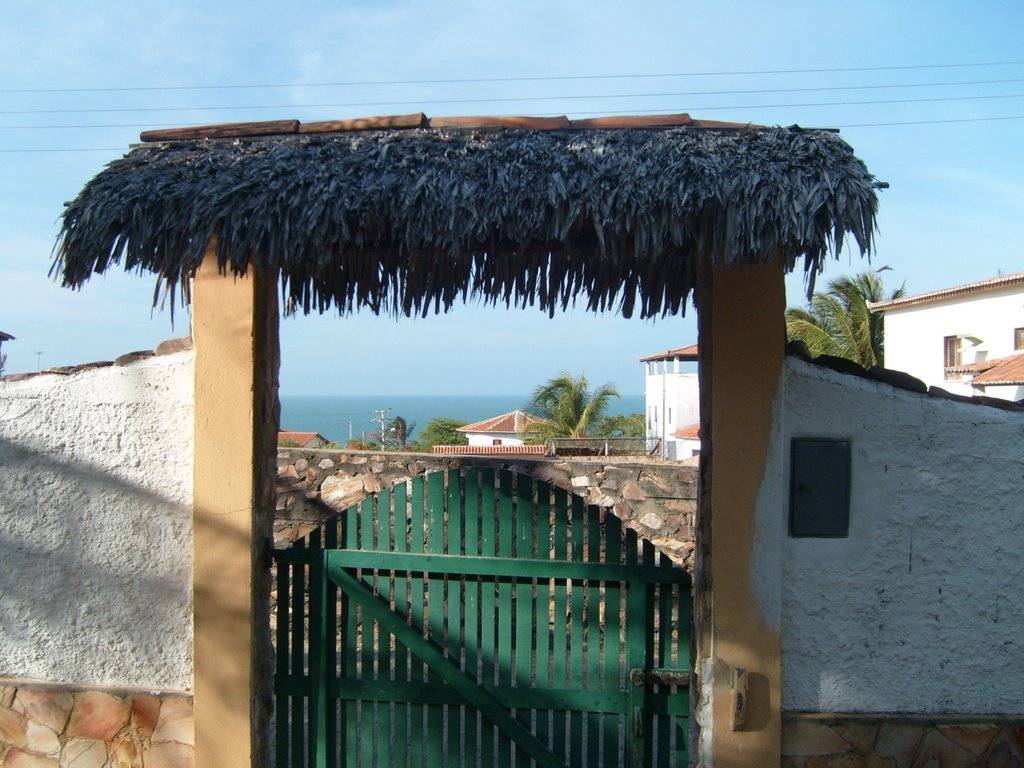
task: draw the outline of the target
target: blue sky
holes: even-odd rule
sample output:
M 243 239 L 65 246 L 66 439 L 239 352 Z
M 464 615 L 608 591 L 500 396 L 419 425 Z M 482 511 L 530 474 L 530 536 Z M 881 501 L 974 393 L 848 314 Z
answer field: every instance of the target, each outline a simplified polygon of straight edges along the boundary
M 187 311 L 152 311 L 152 277 L 109 273 L 73 293 L 54 284 L 46 275 L 63 203 L 148 128 L 247 120 L 294 118 L 312 120 L 423 111 L 430 115 L 688 112 L 699 118 L 838 128 L 857 153 L 892 188 L 882 193 L 875 266 L 890 265 L 886 280 L 919 292 L 1024 269 L 1019 230 L 1024 218 L 1024 4 L 1017 2 L 718 2 L 402 2 L 250 2 L 34 2 L 6 0 L 0 41 L 0 329 L 18 337 L 5 346 L 8 373 L 112 358 L 187 333 Z M 288 394 L 443 393 L 523 393 L 561 370 L 584 371 L 593 382 L 614 381 L 624 393 L 643 390 L 639 356 L 695 341 L 694 316 L 646 322 L 576 312 L 550 319 L 536 310 L 511 312 L 467 306 L 441 317 L 401 321 L 364 314 L 287 319 L 282 323 L 282 391 Z M 867 267 L 853 254 L 844 254 L 826 268 L 825 279 Z M 803 302 L 800 278 L 789 280 L 790 303 Z

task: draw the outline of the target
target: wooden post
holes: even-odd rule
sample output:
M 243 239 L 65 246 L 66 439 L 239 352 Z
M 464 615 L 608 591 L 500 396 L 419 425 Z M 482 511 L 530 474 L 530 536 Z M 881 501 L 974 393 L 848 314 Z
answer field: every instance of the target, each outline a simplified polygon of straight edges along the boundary
M 219 274 L 212 244 L 192 286 L 192 312 L 195 358 L 194 541 L 193 561 L 195 757 L 198 768 L 248 768 L 267 764 L 268 756 L 261 737 L 269 714 L 273 662 L 269 634 L 269 579 L 267 539 L 272 534 L 274 453 L 278 423 L 276 382 L 279 362 L 276 292 L 275 281 L 251 273 L 243 278 Z
M 756 529 L 756 508 L 773 426 L 773 413 L 785 356 L 785 291 L 783 270 L 777 262 L 763 265 L 718 270 L 707 267 L 703 270 L 698 298 L 702 436 L 701 493 L 698 514 L 697 662 L 705 702 L 710 692 L 710 711 L 701 712 L 704 728 L 711 726 L 711 736 L 701 735 L 701 750 L 712 753 L 715 768 L 779 766 L 781 743 L 781 642 L 772 606 L 764 604 L 764 584 L 777 585 L 778 573 L 753 573 Z M 782 568 L 770 555 L 757 561 L 758 569 Z M 761 581 L 761 594 L 755 594 L 754 580 Z

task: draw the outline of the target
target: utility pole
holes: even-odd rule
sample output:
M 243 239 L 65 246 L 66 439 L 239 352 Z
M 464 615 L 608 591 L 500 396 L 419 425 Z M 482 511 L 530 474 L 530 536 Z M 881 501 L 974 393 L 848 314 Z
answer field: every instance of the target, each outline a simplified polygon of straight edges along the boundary
M 379 437 L 382 449 L 384 445 L 384 439 L 386 428 L 387 414 L 392 409 L 388 408 L 383 409 L 376 409 L 372 412 L 376 415 L 371 419 L 378 422 L 380 426 L 379 433 Z
M 44 351 L 33 351 L 37 358 L 37 372 L 41 371 L 41 357 L 44 353 Z

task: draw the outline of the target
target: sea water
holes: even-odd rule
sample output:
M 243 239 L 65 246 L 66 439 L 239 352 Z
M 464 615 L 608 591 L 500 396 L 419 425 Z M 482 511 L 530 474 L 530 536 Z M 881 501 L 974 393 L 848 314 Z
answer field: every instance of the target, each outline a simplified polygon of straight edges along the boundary
M 435 418 L 449 418 L 471 423 L 520 409 L 525 409 L 530 400 L 530 395 L 419 396 L 408 395 L 311 396 L 281 395 L 281 429 L 316 432 L 333 441 L 346 442 L 351 438 L 359 439 L 379 430 L 379 422 L 375 420 L 377 411 L 386 409 L 385 418 L 390 419 L 400 415 L 411 426 L 415 423 L 409 439 L 416 440 L 419 431 Z M 628 394 L 611 399 L 605 415 L 626 415 L 644 412 L 644 396 L 640 394 Z

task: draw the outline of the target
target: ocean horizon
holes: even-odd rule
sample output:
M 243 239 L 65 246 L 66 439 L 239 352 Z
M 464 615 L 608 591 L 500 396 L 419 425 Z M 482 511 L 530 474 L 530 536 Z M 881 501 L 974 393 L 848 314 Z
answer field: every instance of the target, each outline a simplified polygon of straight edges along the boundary
M 400 416 L 416 428 L 411 432 L 411 440 L 415 440 L 420 430 L 431 420 L 437 418 L 451 418 L 470 423 L 524 408 L 530 400 L 529 394 L 460 396 L 372 395 L 321 396 L 281 395 L 281 429 L 316 432 L 330 440 L 345 443 L 351 438 L 360 439 L 380 429 L 374 418 L 376 410 L 387 409 L 387 418 Z M 644 394 L 625 394 L 618 398 L 612 398 L 606 415 L 625 415 L 644 412 Z

